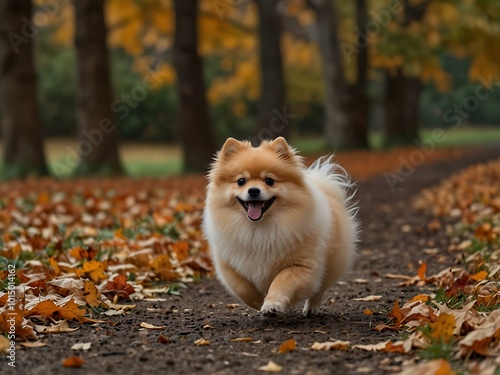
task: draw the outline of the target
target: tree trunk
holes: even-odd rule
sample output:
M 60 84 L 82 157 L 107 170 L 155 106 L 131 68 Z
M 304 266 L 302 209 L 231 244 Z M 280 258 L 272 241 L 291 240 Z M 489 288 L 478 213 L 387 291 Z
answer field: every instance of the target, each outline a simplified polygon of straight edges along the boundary
M 369 102 L 366 91 L 367 87 L 368 53 L 364 35 L 358 35 L 357 46 L 342 47 L 338 34 L 338 18 L 335 6 L 331 0 L 308 0 L 308 4 L 316 12 L 316 21 L 318 44 L 322 60 L 325 85 L 325 135 L 329 146 L 338 149 L 368 148 L 368 118 Z M 357 58 L 357 80 L 352 84 L 347 83 L 343 70 L 343 58 L 350 62 L 351 52 L 356 50 Z M 358 26 L 363 30 L 367 20 L 365 0 L 356 0 L 357 12 L 356 18 Z
M 183 147 L 184 172 L 195 172 L 206 171 L 211 161 L 216 148 L 216 144 L 206 100 L 206 91 L 203 77 L 202 62 L 197 50 L 198 38 L 197 16 L 198 12 L 198 0 L 175 0 L 174 3 L 176 24 L 175 29 L 174 64 L 176 71 L 180 110 L 180 117 L 181 136 Z
M 406 77 L 403 73 L 401 69 L 397 69 L 396 73 L 386 72 L 385 83 L 385 100 L 384 107 L 385 117 L 384 136 L 383 147 L 390 147 L 414 143 L 419 139 L 418 128 L 418 121 L 419 103 L 421 88 L 421 83 L 419 78 Z
M 44 175 L 48 174 L 43 148 L 41 125 L 38 112 L 36 78 L 32 49 L 37 29 L 32 23 L 32 7 L 31 0 L 1 0 L 0 5 L 0 112 L 2 118 L 3 146 L 3 168 L 2 175 L 6 178 L 21 178 L 31 175 Z
M 261 94 L 259 104 L 258 124 L 259 124 L 258 140 L 269 139 L 273 139 L 279 136 L 287 137 L 290 133 L 291 120 L 292 116 L 288 115 L 288 110 L 285 106 L 285 87 L 283 75 L 283 65 L 280 39 L 282 31 L 282 18 L 279 13 L 278 6 L 281 0 L 256 0 L 259 17 L 260 64 Z
M 385 71 L 385 82 L 383 142 L 383 147 L 390 147 L 411 144 L 419 140 L 419 108 L 422 85 L 419 77 L 409 77 L 404 75 L 402 69 L 398 68 L 395 73 Z M 404 0 L 403 3 L 404 16 L 400 22 L 400 26 L 404 28 L 408 27 L 412 22 L 421 20 L 429 4 L 429 1 L 424 1 L 411 5 L 409 0 Z
M 76 151 L 80 159 L 79 163 L 75 171 L 75 175 L 114 175 L 123 173 L 118 151 L 119 141 L 119 132 L 111 106 L 112 102 L 112 93 L 109 68 L 108 51 L 106 43 L 107 31 L 104 18 L 104 0 L 74 0 L 76 23 L 75 43 L 77 58 L 77 121 L 79 129 L 78 140 L 79 140 Z

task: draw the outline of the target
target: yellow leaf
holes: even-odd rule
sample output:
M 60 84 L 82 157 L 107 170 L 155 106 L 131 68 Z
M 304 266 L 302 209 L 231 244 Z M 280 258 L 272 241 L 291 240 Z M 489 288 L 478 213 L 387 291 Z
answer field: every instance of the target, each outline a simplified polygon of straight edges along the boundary
M 449 342 L 452 337 L 456 322 L 455 318 L 453 315 L 445 313 L 441 313 L 435 323 L 430 324 L 432 330 L 431 337 L 437 340 L 442 340 L 445 342 Z
M 92 261 L 85 261 L 82 266 L 82 270 L 92 281 L 97 282 L 107 279 L 107 277 L 105 273 L 104 274 L 105 267 L 105 263 L 94 260 L 90 260 Z
M 93 282 L 86 280 L 84 282 L 84 296 L 86 301 L 90 306 L 95 307 L 99 306 L 101 303 L 101 294 L 100 292 L 94 284 Z
M 295 350 L 297 345 L 296 341 L 292 339 L 289 339 L 281 344 L 278 350 L 278 352 L 279 354 Z

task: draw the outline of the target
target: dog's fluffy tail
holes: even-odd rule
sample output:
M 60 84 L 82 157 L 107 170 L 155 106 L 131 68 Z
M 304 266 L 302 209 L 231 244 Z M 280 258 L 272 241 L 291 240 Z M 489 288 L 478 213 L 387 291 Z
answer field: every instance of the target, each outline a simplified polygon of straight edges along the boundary
M 351 180 L 348 174 L 344 168 L 333 161 L 333 155 L 330 155 L 321 157 L 314 162 L 308 169 L 310 180 L 324 191 L 333 195 L 339 200 L 344 202 L 347 211 L 350 217 L 353 230 L 357 237 L 360 227 L 359 222 L 356 217 L 359 210 L 356 202 L 353 202 L 353 198 L 356 192 L 355 185 Z

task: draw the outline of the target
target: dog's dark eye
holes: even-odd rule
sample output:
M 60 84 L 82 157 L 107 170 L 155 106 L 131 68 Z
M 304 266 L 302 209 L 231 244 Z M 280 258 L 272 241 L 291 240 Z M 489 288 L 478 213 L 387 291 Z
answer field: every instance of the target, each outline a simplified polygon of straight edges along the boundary
M 273 186 L 275 182 L 275 180 L 271 178 L 268 177 L 264 179 L 264 182 L 269 186 Z
M 240 186 L 240 187 L 245 185 L 246 184 L 246 180 L 245 178 L 241 178 L 237 180 L 237 185 Z

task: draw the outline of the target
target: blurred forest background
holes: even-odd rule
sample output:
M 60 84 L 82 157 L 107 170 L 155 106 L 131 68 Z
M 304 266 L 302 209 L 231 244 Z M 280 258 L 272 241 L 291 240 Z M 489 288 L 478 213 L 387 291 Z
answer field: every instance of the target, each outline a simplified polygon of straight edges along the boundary
M 496 84 L 500 78 L 500 2 L 491 0 L 362 0 L 348 1 L 314 0 L 0 0 L 0 109 L 3 179 L 52 174 L 57 176 L 119 174 L 130 171 L 130 166 L 124 165 L 121 144 L 145 142 L 136 171 L 145 172 L 158 146 L 173 149 L 178 161 L 172 171 L 204 171 L 214 152 L 226 137 L 247 138 L 258 144 L 260 139 L 284 135 L 294 144 L 308 152 L 349 149 L 372 149 L 424 142 L 441 143 L 443 138 L 434 139 L 431 129 L 444 128 L 452 137 L 500 139 L 500 90 Z M 168 172 L 168 166 L 163 164 L 156 172 Z

